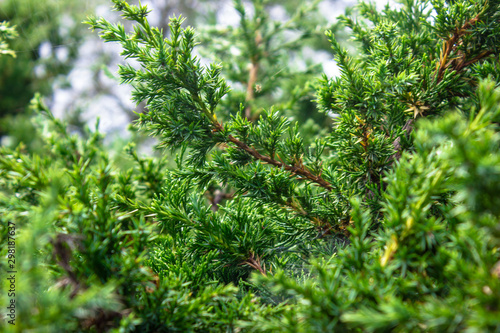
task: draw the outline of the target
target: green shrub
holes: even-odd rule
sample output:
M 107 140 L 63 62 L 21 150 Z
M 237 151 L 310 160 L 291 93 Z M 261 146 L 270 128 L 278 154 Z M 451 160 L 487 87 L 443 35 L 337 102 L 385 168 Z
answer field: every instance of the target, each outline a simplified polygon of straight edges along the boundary
M 182 17 L 171 18 L 169 34 L 148 25 L 146 5 L 133 6 L 122 0 L 113 0 L 116 10 L 135 24 L 132 31 L 98 17 L 87 20 L 106 42 L 120 42 L 124 56 L 137 62 L 120 66 L 122 83 L 132 84 L 134 101 L 147 103 L 147 111 L 139 116 L 138 127 L 159 139 L 159 149 L 171 151 L 164 158 L 140 157 L 132 144 L 125 149 L 135 168 L 121 168 L 107 153 L 97 128 L 82 136 L 70 135 L 62 122 L 54 118 L 38 97 L 31 104 L 39 115 L 34 120 L 45 145 L 44 154 L 31 154 L 21 145 L 15 151 L 3 148 L 0 153 L 2 242 L 9 242 L 9 222 L 16 225 L 17 313 L 16 326 L 3 322 L 5 330 L 153 332 L 213 332 L 446 331 L 500 331 L 500 162 L 499 145 L 500 99 L 498 61 L 500 1 L 404 1 L 400 9 L 385 8 L 381 13 L 365 2 L 339 19 L 352 31 L 359 55 L 350 56 L 331 32 L 327 33 L 342 74 L 336 78 L 324 77 L 315 84 L 317 108 L 325 115 L 312 129 L 297 123 L 300 98 L 286 99 L 288 76 L 271 79 L 285 86 L 269 84 L 269 73 L 252 80 L 252 70 L 285 60 L 274 37 L 284 30 L 267 16 L 263 1 L 254 0 L 255 16 L 245 16 L 242 1 L 234 2 L 241 15 L 241 39 L 250 63 L 246 96 L 230 90 L 232 79 L 219 64 L 202 65 L 196 50 L 195 29 L 182 27 Z M 2 304 L 9 303 L 8 283 L 4 280 Z M 290 21 L 300 26 L 300 10 Z M 297 82 L 312 80 L 308 71 Z M 265 101 L 278 104 L 260 108 Z M 326 120 L 336 113 L 331 125 Z

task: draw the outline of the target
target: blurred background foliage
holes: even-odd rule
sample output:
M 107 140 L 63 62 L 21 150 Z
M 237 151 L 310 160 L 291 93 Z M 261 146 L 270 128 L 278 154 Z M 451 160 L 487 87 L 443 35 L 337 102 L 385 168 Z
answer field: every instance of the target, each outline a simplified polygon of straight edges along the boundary
M 52 85 L 57 77 L 68 72 L 78 54 L 78 46 L 82 39 L 84 30 L 80 23 L 95 5 L 95 1 L 25 0 L 5 0 L 0 3 L 0 21 L 8 21 L 15 26 L 19 36 L 10 43 L 17 57 L 0 57 L 0 98 L 1 136 L 8 134 L 14 138 L 12 144 L 16 145 L 21 138 L 31 143 L 33 131 L 29 129 L 30 125 L 24 116 L 28 111 L 27 106 L 36 91 L 48 96 L 52 93 Z
M 40 146 L 35 137 L 27 106 L 35 92 L 40 92 L 56 115 L 67 120 L 73 130 L 82 134 L 84 125 L 92 125 L 97 117 L 101 117 L 101 130 L 109 135 L 108 143 L 130 135 L 127 129 L 129 122 L 137 118 L 133 111 L 142 112 L 143 105 L 134 106 L 129 100 L 130 89 L 116 84 L 117 64 L 121 62 L 114 46 L 104 45 L 81 23 L 88 14 L 96 13 L 120 20 L 116 13 L 111 12 L 109 2 L 102 0 L 76 1 L 54 0 L 5 0 L 0 2 L 0 21 L 7 21 L 16 26 L 19 36 L 10 43 L 18 58 L 0 57 L 0 137 L 2 145 L 14 147 L 23 142 L 29 150 L 38 150 Z M 172 14 L 181 14 L 187 18 L 186 24 L 204 28 L 198 29 L 199 38 L 203 45 L 199 52 L 206 62 L 218 61 L 232 52 L 239 54 L 232 65 L 223 69 L 223 74 L 233 85 L 233 92 L 225 102 L 230 114 L 238 111 L 241 100 L 249 99 L 246 84 L 249 75 L 251 59 L 241 56 L 247 52 L 242 37 L 242 23 L 246 20 L 252 33 L 260 30 L 267 43 L 260 51 L 258 76 L 253 84 L 254 94 L 252 103 L 253 117 L 257 118 L 264 105 L 275 104 L 306 127 L 303 130 L 316 133 L 329 124 L 331 119 L 326 115 L 316 112 L 313 93 L 314 81 L 323 71 L 322 63 L 333 60 L 327 51 L 330 47 L 324 37 L 324 30 L 335 28 L 334 16 L 340 13 L 345 6 L 344 2 L 332 0 L 317 1 L 320 6 L 315 9 L 311 7 L 309 2 L 279 0 L 242 3 L 247 10 L 246 17 L 241 18 L 232 1 L 193 0 L 181 1 L 150 0 L 142 2 L 153 9 L 150 19 L 153 24 L 168 31 L 168 19 Z M 310 12 L 305 12 L 299 17 L 292 17 L 300 7 L 309 7 Z M 151 141 L 146 139 L 145 151 L 150 151 Z M 265 22 L 252 22 L 256 17 L 265 18 Z M 273 77 L 263 85 L 262 77 Z M 145 138 L 137 135 L 138 142 L 143 142 Z M 287 47 L 281 48 L 282 43 L 288 43 Z M 288 65 L 278 68 L 279 63 Z

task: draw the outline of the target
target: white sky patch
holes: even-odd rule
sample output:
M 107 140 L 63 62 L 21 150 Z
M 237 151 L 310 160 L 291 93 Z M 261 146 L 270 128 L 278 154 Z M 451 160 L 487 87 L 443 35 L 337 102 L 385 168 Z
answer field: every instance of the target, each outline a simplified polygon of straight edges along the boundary
M 69 56 L 69 51 L 67 47 L 63 46 L 60 46 L 55 49 L 55 54 L 57 59 L 62 62 L 66 62 L 68 60 Z
M 233 45 L 234 46 L 231 46 L 229 50 L 232 55 L 235 56 L 240 56 L 241 54 L 241 50 Z
M 122 138 L 131 136 L 126 127 L 130 122 L 128 115 L 123 112 L 121 106 L 115 98 L 110 96 L 102 95 L 90 102 L 86 111 L 82 116 L 82 120 L 91 128 L 94 128 L 97 120 L 99 117 L 99 131 L 105 133 L 110 133 L 114 135 L 117 135 Z
M 95 16 L 98 17 L 109 17 L 110 11 L 111 13 L 111 8 L 110 6 L 106 4 L 107 5 L 100 5 L 95 8 Z
M 160 24 L 161 17 L 160 10 L 157 10 L 155 5 L 151 2 L 150 1 L 146 1 L 141 4 L 143 5 L 147 5 L 149 11 L 151 12 L 148 15 L 148 20 L 150 20 L 151 24 L 155 24 L 156 25 Z
M 346 0 L 344 1 L 334 1 L 336 2 L 325 1 L 321 2 L 318 6 L 321 13 L 326 17 L 329 22 L 335 22 L 338 16 L 344 14 L 347 7 L 351 7 L 356 5 L 357 1 L 353 0 Z
M 76 25 L 74 24 L 80 24 L 80 22 L 75 22 L 75 21 L 70 15 L 66 14 L 64 14 L 61 18 L 61 22 L 59 26 L 59 32 L 62 37 L 66 38 L 70 37 L 71 33 L 71 29 Z
M 35 66 L 33 70 L 36 77 L 41 78 L 45 76 L 46 74 L 46 66 L 43 64 L 39 64 Z
M 59 118 L 64 119 L 65 116 L 68 110 L 68 106 L 74 102 L 74 94 L 71 89 L 55 89 L 52 97 L 51 106 L 51 110 L 55 117 Z
M 233 6 L 232 3 L 224 3 L 221 7 L 219 11 L 217 13 L 217 20 L 222 23 L 221 24 L 234 27 L 237 27 L 239 24 L 241 16 L 240 15 Z M 249 14 L 247 11 L 247 15 Z
M 50 42 L 46 41 L 45 41 L 41 43 L 39 49 L 39 55 L 41 59 L 49 58 L 52 54 L 52 45 Z
M 286 11 L 282 6 L 276 6 L 278 5 L 271 7 L 270 11 L 269 12 L 270 18 L 271 16 L 274 20 L 281 21 L 286 21 L 290 19 Z
M 92 89 L 94 85 L 93 78 L 93 74 L 91 70 L 83 68 L 74 68 L 68 76 L 68 79 L 74 89 L 76 93 L 81 92 L 87 91 Z

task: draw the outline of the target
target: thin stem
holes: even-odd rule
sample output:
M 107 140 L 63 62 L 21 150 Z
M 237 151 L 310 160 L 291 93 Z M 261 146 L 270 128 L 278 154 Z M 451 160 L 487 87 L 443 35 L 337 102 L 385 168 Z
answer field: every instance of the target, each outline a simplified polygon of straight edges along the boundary
M 245 109 L 245 117 L 249 120 L 251 120 L 252 116 L 251 107 L 249 102 L 253 101 L 255 97 L 254 87 L 257 81 L 258 76 L 259 64 L 260 63 L 252 61 L 251 66 L 249 73 L 249 79 L 247 84 L 247 88 L 245 102 L 246 100 L 247 105 Z
M 266 272 L 262 265 L 261 265 L 259 256 L 255 257 L 253 253 L 251 253 L 250 256 L 244 263 L 253 268 L 259 271 L 262 275 L 266 276 Z
M 248 120 L 251 120 L 251 107 L 249 102 L 253 101 L 255 98 L 255 92 L 254 87 L 256 83 L 258 78 L 259 64 L 259 56 L 257 52 L 258 48 L 262 42 L 262 37 L 259 31 L 256 32 L 255 41 L 254 39 L 255 44 L 256 54 L 251 57 L 251 62 L 249 74 L 249 78 L 247 84 L 246 96 L 245 100 L 247 104 L 245 111 L 245 115 Z
M 439 83 L 443 78 L 445 70 L 451 66 L 453 70 L 458 72 L 469 65 L 482 59 L 488 56 L 494 52 L 489 51 L 485 51 L 480 54 L 469 61 L 465 62 L 466 55 L 464 53 L 461 58 L 459 62 L 455 60 L 447 61 L 452 51 L 456 50 L 456 45 L 459 39 L 470 32 L 469 30 L 472 26 L 478 22 L 482 12 L 481 12 L 472 19 L 468 21 L 459 29 L 457 28 L 452 37 L 445 41 L 443 47 L 443 51 L 438 71 L 437 72 L 437 82 Z
M 333 189 L 330 183 L 329 183 L 320 176 L 312 173 L 305 167 L 300 167 L 296 165 L 288 165 L 282 162 L 277 161 L 267 156 L 261 154 L 253 148 L 240 141 L 231 135 L 229 135 L 228 139 L 239 148 L 243 150 L 255 158 L 262 161 L 280 168 L 284 169 L 293 173 L 300 176 L 304 177 L 330 191 Z

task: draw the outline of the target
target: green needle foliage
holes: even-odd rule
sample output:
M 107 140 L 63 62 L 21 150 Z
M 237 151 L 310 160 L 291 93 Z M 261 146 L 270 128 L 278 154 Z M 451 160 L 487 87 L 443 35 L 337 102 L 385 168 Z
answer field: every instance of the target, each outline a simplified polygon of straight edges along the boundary
M 316 107 L 332 122 L 321 131 L 308 131 L 290 109 L 301 112 L 299 95 L 273 95 L 272 84 L 310 82 L 311 70 L 285 72 L 282 77 L 269 77 L 275 61 L 280 67 L 289 65 L 279 49 L 281 26 L 272 24 L 264 9 L 266 1 L 254 0 L 255 15 L 248 18 L 241 1 L 234 2 L 241 16 L 240 26 L 228 34 L 249 62 L 246 68 L 239 57 L 232 68 L 227 51 L 219 52 L 221 64 L 203 64 L 194 28 L 184 26 L 182 17 L 172 17 L 167 32 L 149 25 L 147 7 L 114 0 L 114 8 L 133 24 L 132 31 L 102 18 L 89 18 L 88 23 L 107 42 L 120 43 L 123 57 L 134 60 L 119 67 L 122 83 L 133 85 L 133 101 L 147 104 L 146 112 L 139 115 L 138 127 L 159 139 L 159 149 L 168 151 L 163 158 L 141 157 L 131 143 L 124 151 L 136 167 L 122 171 L 105 150 L 97 127 L 81 136 L 71 135 L 37 97 L 32 103 L 40 139 L 45 143 L 44 154 L 30 154 L 22 145 L 14 150 L 3 148 L 0 152 L 2 242 L 7 241 L 9 221 L 17 224 L 20 277 L 17 325 L 4 324 L 5 330 L 152 332 L 275 332 L 500 331 L 500 131 L 500 74 L 499 69 L 500 1 L 403 1 L 398 9 L 387 7 L 379 13 L 372 4 L 362 3 L 339 19 L 353 34 L 356 56 L 346 51 L 332 32 L 326 32 L 341 74 L 334 78 L 323 77 L 314 84 Z M 305 13 L 299 7 L 289 26 L 300 28 Z M 230 84 L 246 82 L 246 93 L 231 90 Z M 0 299 L 7 303 L 6 285 Z M 262 92 L 254 90 L 262 80 Z
M 7 54 L 16 57 L 16 55 L 14 51 L 9 49 L 9 44 L 8 46 L 7 40 L 13 39 L 17 37 L 17 33 L 14 27 L 9 26 L 9 22 L 0 22 L 0 54 L 3 55 Z

